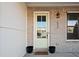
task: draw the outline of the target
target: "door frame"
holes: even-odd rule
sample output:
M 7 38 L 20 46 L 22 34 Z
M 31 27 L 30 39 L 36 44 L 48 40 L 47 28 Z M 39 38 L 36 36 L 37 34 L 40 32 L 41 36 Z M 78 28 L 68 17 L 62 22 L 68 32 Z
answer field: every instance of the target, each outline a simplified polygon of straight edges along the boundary
M 34 48 L 33 49 L 35 50 L 35 37 L 36 39 L 35 31 L 35 24 L 36 26 L 35 21 L 35 14 L 38 13 L 47 13 L 48 15 L 48 40 L 47 38 L 48 42 L 48 48 L 50 45 L 50 16 L 49 11 L 34 11 L 33 14 L 33 46 Z

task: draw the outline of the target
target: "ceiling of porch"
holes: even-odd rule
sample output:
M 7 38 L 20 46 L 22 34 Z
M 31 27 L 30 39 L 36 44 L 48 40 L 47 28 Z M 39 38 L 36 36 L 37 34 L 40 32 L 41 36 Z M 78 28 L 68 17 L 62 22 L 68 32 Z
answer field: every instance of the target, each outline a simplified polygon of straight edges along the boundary
M 61 6 L 79 6 L 79 2 L 26 2 L 26 5 L 29 7 L 48 7 Z

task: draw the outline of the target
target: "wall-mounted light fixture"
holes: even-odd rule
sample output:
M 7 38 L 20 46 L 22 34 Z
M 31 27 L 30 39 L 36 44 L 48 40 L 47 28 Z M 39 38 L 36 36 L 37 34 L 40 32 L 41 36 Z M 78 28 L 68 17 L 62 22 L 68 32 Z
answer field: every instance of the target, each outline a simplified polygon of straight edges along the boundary
M 58 11 L 56 14 L 56 18 L 60 18 L 60 13 Z

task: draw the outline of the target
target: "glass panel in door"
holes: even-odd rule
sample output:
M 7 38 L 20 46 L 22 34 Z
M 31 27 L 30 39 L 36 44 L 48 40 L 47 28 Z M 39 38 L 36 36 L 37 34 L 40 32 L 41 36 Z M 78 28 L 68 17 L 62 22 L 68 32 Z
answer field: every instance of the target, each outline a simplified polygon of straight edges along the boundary
M 46 38 L 47 34 L 46 31 L 47 33 L 46 28 L 47 24 L 46 23 L 46 16 L 37 16 L 37 38 Z

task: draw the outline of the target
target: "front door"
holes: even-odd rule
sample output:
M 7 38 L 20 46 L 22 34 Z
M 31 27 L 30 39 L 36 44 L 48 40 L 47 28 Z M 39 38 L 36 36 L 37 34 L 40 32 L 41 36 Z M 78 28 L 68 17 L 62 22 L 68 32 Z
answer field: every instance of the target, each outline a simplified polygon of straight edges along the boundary
M 43 51 L 44 49 L 44 51 L 48 49 L 48 13 L 42 13 L 44 12 L 40 13 L 35 13 L 34 20 L 35 20 L 34 23 L 35 23 L 34 27 L 35 25 L 34 30 L 35 30 L 34 33 L 34 38 L 35 36 L 34 41 L 34 46 L 35 50 L 39 51 L 37 50 L 41 51 L 39 50 Z

